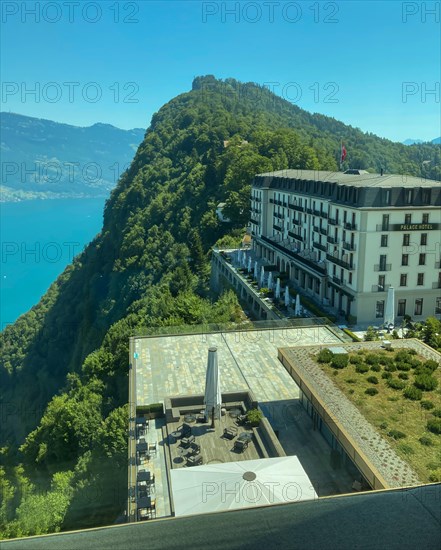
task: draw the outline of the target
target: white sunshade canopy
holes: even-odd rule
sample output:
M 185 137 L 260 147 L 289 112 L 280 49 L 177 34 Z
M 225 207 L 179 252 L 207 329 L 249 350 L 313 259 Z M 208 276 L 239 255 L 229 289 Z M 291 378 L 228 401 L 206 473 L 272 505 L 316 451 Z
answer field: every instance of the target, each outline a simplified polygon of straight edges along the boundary
M 210 464 L 189 468 L 171 469 L 171 479 L 175 516 L 181 516 L 230 510 L 317 499 L 318 497 L 306 473 L 296 456 L 273 458 L 224 463 Z

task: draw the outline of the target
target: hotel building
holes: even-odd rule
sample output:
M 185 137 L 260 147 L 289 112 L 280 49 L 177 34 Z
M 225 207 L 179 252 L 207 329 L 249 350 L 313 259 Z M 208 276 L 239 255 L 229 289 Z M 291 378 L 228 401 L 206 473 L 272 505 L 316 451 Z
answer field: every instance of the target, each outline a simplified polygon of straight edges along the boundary
M 251 207 L 251 229 L 255 253 L 288 274 L 294 287 L 332 312 L 360 325 L 379 325 L 383 324 L 387 291 L 391 285 L 395 290 L 395 311 L 397 324 L 407 315 L 416 321 L 432 316 L 441 317 L 441 281 L 440 258 L 441 226 L 441 182 L 408 176 L 371 174 L 364 171 L 351 169 L 343 173 L 301 170 L 286 170 L 256 175 L 252 184 Z

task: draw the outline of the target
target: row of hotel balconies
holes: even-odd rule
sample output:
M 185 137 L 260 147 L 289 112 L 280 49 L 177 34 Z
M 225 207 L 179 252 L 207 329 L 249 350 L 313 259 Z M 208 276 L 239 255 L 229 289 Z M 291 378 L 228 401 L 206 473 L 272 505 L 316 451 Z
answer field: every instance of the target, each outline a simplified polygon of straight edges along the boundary
M 284 201 L 280 201 L 275 199 L 269 199 L 269 203 L 287 208 L 286 207 L 299 212 L 306 213 L 328 219 L 328 224 L 336 226 L 340 226 L 348 230 L 357 230 L 357 224 L 346 221 L 339 220 L 335 218 L 331 218 L 327 212 L 320 210 L 309 208 L 295 204 L 291 204 Z

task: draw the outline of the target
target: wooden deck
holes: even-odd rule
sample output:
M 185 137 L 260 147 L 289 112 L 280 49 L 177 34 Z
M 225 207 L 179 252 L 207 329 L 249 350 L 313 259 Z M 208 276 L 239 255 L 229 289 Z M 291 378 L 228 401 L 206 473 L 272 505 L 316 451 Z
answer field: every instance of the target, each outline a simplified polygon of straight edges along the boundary
M 236 426 L 235 419 L 230 417 L 228 411 L 227 414 L 220 419 L 215 421 L 215 429 L 211 429 L 211 423 L 196 423 L 190 424 L 192 428 L 192 433 L 195 437 L 195 443 L 199 444 L 201 448 L 201 454 L 203 458 L 203 464 L 210 464 L 232 462 L 262 458 L 260 451 L 256 445 L 253 437 L 246 450 L 240 453 L 233 450 L 234 444 L 236 438 L 230 440 L 223 437 L 224 428 L 232 426 Z M 172 468 L 177 468 L 186 467 L 186 460 L 181 455 L 180 441 L 169 435 L 169 445 L 171 457 L 171 462 Z M 185 422 L 182 416 L 179 422 L 168 424 L 167 429 L 170 434 Z M 238 426 L 238 436 L 242 431 L 253 433 L 242 426 Z

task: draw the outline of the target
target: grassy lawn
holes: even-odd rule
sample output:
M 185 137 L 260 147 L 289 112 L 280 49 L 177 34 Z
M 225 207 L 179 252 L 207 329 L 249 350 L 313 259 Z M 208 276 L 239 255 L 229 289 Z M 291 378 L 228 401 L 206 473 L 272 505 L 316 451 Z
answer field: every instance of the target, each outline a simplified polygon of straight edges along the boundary
M 365 349 L 349 355 L 349 363 L 342 368 L 337 369 L 329 363 L 318 363 L 329 377 L 357 407 L 366 418 L 390 443 L 399 456 L 409 464 L 417 473 L 422 482 L 441 481 L 441 435 L 432 432 L 427 429 L 427 422 L 431 419 L 437 419 L 432 412 L 441 411 L 441 368 L 431 371 L 424 368 L 425 359 L 417 355 L 408 355 L 398 350 L 390 352 L 381 351 L 375 353 Z M 437 388 L 430 391 L 424 390 L 420 399 L 412 400 L 405 397 L 403 392 L 410 387 L 414 387 L 415 378 L 422 373 L 427 374 L 438 382 Z M 405 387 L 401 389 L 394 389 L 388 385 L 388 380 L 382 376 L 388 376 L 399 384 L 401 380 Z M 369 388 L 374 388 L 379 392 L 375 395 L 368 395 L 364 392 Z M 420 442 L 421 437 L 426 437 L 430 445 L 426 445 Z M 367 381 L 374 375 L 379 383 Z M 428 400 L 432 409 L 423 408 Z M 361 371 L 369 368 L 368 372 L 357 372 Z

